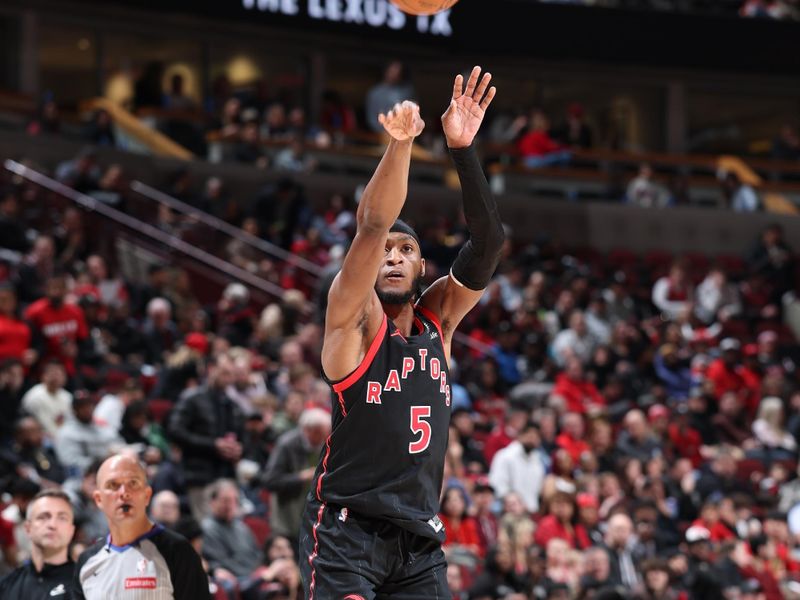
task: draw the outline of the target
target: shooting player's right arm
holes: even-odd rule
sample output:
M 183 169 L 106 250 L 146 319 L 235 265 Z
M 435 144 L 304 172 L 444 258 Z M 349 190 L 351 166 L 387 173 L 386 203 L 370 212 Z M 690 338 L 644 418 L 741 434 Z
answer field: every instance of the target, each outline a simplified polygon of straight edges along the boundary
M 419 108 L 411 102 L 405 102 L 378 118 L 392 137 L 381 161 L 363 194 L 357 212 L 357 231 L 341 270 L 334 280 L 328 295 L 322 363 L 325 374 L 332 379 L 339 379 L 349 374 L 362 360 L 383 319 L 383 311 L 374 289 L 376 279 L 384 257 L 385 246 L 390 227 L 398 217 L 405 201 L 413 140 L 422 130 L 424 124 L 419 115 Z

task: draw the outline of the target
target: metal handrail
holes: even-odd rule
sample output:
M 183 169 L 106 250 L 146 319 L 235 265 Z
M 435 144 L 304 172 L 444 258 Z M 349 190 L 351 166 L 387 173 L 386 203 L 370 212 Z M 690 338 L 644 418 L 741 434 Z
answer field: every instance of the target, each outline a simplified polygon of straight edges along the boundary
M 285 290 L 274 283 L 264 280 L 241 268 L 229 263 L 174 236 L 166 233 L 149 224 L 130 216 L 87 195 L 77 191 L 16 161 L 8 159 L 4 163 L 4 167 L 9 171 L 34 183 L 61 195 L 90 211 L 96 212 L 162 243 L 211 267 L 274 297 L 281 298 Z M 482 353 L 491 353 L 492 347 L 457 331 L 453 337 L 454 342 L 461 344 Z M 290 254 L 290 260 L 296 260 L 296 256 Z M 317 265 L 313 265 L 317 271 L 322 271 Z M 148 187 L 139 182 L 133 182 Z M 181 201 L 172 199 L 176 203 Z M 307 308 L 311 304 L 306 302 Z
M 95 212 L 121 224 L 207 265 L 273 297 L 282 298 L 285 289 L 273 283 L 260 278 L 237 266 L 229 263 L 175 236 L 168 234 L 149 224 L 132 217 L 87 195 L 77 191 L 16 161 L 8 159 L 4 163 L 4 167 L 9 171 L 69 199 L 87 210 Z
M 219 218 L 198 209 L 140 181 L 134 180 L 130 185 L 132 190 L 154 201 L 165 205 L 179 212 L 192 217 L 212 228 L 216 229 L 265 253 L 290 263 L 311 274 L 318 278 L 322 273 L 322 269 L 317 265 L 278 246 L 242 230 Z

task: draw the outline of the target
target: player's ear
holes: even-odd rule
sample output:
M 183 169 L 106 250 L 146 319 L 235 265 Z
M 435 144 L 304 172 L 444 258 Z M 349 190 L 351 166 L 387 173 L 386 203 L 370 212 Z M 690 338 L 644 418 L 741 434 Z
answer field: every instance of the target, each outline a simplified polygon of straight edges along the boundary
M 146 488 L 145 493 L 146 500 L 145 505 L 148 508 L 153 494 L 153 490 L 151 486 L 148 485 Z
M 95 490 L 92 495 L 95 503 L 98 508 L 102 508 L 101 503 L 101 493 L 99 490 Z
M 425 275 L 425 259 L 423 258 L 421 258 L 421 269 L 420 273 L 421 277 L 424 277 Z

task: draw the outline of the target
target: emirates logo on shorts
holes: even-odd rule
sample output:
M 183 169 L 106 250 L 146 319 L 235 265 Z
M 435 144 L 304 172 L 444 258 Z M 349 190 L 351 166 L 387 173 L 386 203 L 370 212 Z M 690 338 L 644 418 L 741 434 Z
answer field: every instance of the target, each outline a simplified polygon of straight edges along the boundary
M 157 589 L 157 579 L 154 577 L 134 577 L 124 579 L 124 589 Z

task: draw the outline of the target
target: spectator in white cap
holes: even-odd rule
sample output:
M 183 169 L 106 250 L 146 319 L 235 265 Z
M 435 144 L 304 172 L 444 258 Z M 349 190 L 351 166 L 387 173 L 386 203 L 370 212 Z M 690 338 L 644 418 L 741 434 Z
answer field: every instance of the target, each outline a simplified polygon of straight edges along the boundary
M 267 464 L 262 480 L 264 487 L 271 491 L 271 501 L 270 522 L 272 532 L 283 535 L 292 540 L 296 540 L 299 531 L 305 500 L 311 484 L 322 447 L 331 430 L 331 414 L 319 407 L 308 407 L 301 414 L 297 428 L 288 431 L 279 438 Z

